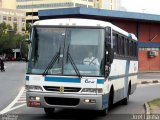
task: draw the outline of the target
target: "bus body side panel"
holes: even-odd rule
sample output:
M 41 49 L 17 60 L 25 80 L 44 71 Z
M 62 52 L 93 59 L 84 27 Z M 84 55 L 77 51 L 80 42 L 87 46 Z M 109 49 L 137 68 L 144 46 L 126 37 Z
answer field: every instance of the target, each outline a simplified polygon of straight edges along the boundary
M 129 72 L 131 75 L 129 78 L 130 81 L 131 79 L 131 93 L 132 95 L 135 90 L 137 85 L 137 81 L 138 69 L 138 61 L 136 60 L 130 62 L 130 67 Z
M 109 77 L 109 81 L 111 85 L 109 86 L 113 85 L 114 89 L 114 100 L 113 102 L 115 103 L 127 97 L 129 82 L 130 80 L 131 82 L 131 93 L 133 93 L 134 92 L 136 88 L 137 78 L 138 66 L 138 62 L 136 61 L 125 60 L 119 59 L 114 59 L 114 60 L 111 66 L 111 72 Z
M 115 103 L 124 98 L 124 92 L 125 76 L 125 72 L 126 60 L 114 59 L 112 64 L 111 65 L 111 70 L 109 78 L 110 83 L 113 85 L 114 89 L 114 98 L 113 102 Z

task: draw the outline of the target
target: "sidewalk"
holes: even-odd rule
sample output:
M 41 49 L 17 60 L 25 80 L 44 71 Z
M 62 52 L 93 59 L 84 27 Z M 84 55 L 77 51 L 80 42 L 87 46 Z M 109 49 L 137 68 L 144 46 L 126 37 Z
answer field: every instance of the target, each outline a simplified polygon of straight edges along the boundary
M 160 71 L 154 72 L 156 71 L 152 72 L 140 72 L 138 75 L 138 83 L 141 84 L 154 83 L 160 83 Z
M 160 97 L 159 99 L 155 99 L 144 104 L 145 109 L 145 113 L 148 114 L 160 114 Z M 155 103 L 155 101 L 156 101 L 156 102 Z

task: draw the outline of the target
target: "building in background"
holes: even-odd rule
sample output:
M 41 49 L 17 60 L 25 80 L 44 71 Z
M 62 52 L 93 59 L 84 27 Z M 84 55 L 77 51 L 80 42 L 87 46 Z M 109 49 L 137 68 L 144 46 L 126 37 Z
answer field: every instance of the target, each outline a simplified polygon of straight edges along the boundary
M 2 0 L 0 0 L 0 8 L 2 8 Z
M 26 18 L 28 22 L 35 22 L 33 21 L 38 20 L 38 10 L 51 9 L 65 8 L 78 7 L 98 8 L 101 9 L 118 10 L 124 10 L 121 6 L 121 0 L 0 0 L 0 8 L 14 9 L 18 9 L 26 12 Z
M 102 6 L 103 9 L 114 10 L 121 10 L 122 6 L 121 8 L 121 0 L 105 0 L 101 1 L 103 2 L 103 8 Z
M 0 8 L 0 23 L 6 22 L 4 23 L 9 24 L 10 24 L 15 31 L 16 29 L 16 32 L 21 33 L 22 33 L 25 28 L 26 24 L 26 13 L 24 11 L 18 10 L 8 9 L 4 8 Z
M 78 7 L 94 7 L 93 0 L 84 1 L 80 0 L 31 0 L 33 1 L 29 0 L 17 0 L 16 7 L 17 9 L 26 11 L 26 18 L 28 22 L 32 22 L 36 20 L 38 20 L 38 10 L 51 9 L 65 8 Z
M 14 9 L 16 9 L 16 0 L 0 0 L 0 8 Z
M 78 7 L 95 8 L 103 9 L 118 10 L 120 9 L 121 4 L 121 0 L 16 0 L 16 8 L 20 10 L 26 11 L 26 16 L 27 22 L 31 22 L 31 23 L 39 19 L 38 16 L 38 10 L 51 9 L 67 8 Z
M 15 32 L 22 33 L 22 29 L 25 29 L 26 23 L 26 13 L 25 11 L 17 10 L 16 9 L 16 0 L 0 0 L 0 23 L 5 22 L 6 24 L 10 24 L 12 27 L 13 28 L 17 31 Z

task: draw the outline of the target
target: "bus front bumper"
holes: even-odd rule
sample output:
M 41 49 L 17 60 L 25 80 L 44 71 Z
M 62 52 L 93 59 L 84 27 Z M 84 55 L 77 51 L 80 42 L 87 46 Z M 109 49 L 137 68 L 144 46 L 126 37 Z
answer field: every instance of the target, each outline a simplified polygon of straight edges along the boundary
M 35 92 L 26 92 L 26 96 L 27 104 L 28 107 L 33 107 L 50 108 L 65 108 L 80 109 L 97 110 L 102 110 L 107 107 L 108 102 L 107 97 L 108 99 L 108 95 L 105 95 L 105 98 L 104 95 L 96 95 L 74 94 L 63 94 L 53 93 Z

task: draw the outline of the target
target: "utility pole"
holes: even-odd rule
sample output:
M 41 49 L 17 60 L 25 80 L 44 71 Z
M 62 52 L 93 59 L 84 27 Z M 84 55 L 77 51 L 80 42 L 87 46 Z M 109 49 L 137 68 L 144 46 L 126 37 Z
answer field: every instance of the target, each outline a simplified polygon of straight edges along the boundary
M 114 6 L 112 6 L 113 2 L 114 1 L 110 0 L 110 7 L 112 11 L 113 8 L 112 7 Z

